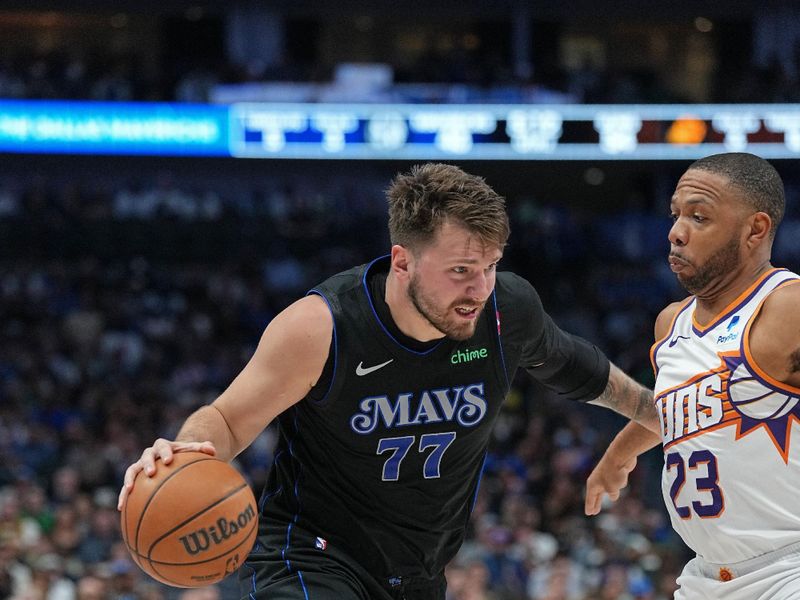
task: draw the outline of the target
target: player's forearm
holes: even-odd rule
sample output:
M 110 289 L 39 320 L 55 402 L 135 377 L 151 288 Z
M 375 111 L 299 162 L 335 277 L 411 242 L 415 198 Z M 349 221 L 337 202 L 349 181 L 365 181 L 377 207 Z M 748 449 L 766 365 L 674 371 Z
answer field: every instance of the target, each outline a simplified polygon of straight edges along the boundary
M 609 445 L 605 455 L 610 460 L 617 466 L 622 465 L 657 445 L 661 443 L 661 439 L 660 435 L 653 432 L 636 422 L 631 421 L 619 432 Z
M 220 411 L 213 404 L 200 408 L 189 416 L 178 433 L 176 440 L 183 442 L 194 441 L 198 442 L 209 441 L 213 444 L 216 450 L 216 456 L 222 460 L 229 461 L 236 456 L 241 449 Z
M 594 399 L 590 403 L 606 407 L 625 416 L 638 423 L 660 437 L 660 425 L 654 404 L 652 391 L 640 385 L 612 364 L 610 370 L 607 386 L 600 396 Z

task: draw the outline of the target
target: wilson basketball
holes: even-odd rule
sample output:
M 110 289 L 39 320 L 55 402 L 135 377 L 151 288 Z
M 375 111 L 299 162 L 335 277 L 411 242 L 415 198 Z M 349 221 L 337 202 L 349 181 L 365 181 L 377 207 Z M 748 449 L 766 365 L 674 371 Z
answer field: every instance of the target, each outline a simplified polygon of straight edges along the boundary
M 218 582 L 235 571 L 244 560 L 254 544 L 257 532 L 257 505 L 250 487 L 238 471 L 227 463 L 201 452 L 176 452 L 171 464 L 156 463 L 156 474 L 151 478 L 139 472 L 121 515 L 122 536 L 135 562 L 154 579 L 175 587 L 200 587 Z

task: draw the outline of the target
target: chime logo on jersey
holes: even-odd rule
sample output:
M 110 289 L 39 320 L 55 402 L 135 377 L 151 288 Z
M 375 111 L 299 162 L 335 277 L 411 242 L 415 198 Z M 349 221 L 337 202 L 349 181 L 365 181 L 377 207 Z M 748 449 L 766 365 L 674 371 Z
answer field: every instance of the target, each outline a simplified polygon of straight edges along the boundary
M 462 350 L 458 350 L 450 356 L 450 363 L 454 365 L 457 364 L 465 363 L 486 358 L 488 355 L 488 349 L 484 347 L 485 348 L 478 348 Z
M 410 393 L 402 393 L 391 399 L 386 395 L 366 397 L 359 402 L 360 411 L 352 416 L 350 420 L 351 429 L 360 434 L 369 434 L 382 422 L 387 429 L 404 426 L 451 421 L 456 421 L 463 426 L 470 427 L 480 422 L 486 414 L 487 408 L 483 381 L 463 386 L 430 390 L 425 390 L 418 394 Z
M 763 428 L 787 464 L 792 425 L 794 421 L 800 422 L 800 396 L 787 390 L 780 389 L 756 374 L 738 350 L 734 352 L 718 353 L 720 365 L 712 370 L 699 374 L 679 385 L 664 391 L 656 400 L 656 406 L 661 424 L 665 449 L 673 444 L 692 436 L 730 425 L 737 426 L 736 436 L 737 440 L 757 429 Z

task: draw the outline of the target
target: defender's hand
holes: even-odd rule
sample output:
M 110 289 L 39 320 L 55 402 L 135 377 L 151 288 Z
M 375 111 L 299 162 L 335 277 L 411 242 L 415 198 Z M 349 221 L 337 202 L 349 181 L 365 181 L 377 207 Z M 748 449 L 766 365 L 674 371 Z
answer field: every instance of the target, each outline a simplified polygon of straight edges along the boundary
M 606 452 L 588 478 L 586 486 L 585 515 L 597 515 L 600 511 L 603 497 L 605 493 L 612 501 L 616 501 L 619 497 L 621 489 L 627 486 L 629 473 L 635 468 L 637 461 L 636 456 L 621 465 L 615 463 Z

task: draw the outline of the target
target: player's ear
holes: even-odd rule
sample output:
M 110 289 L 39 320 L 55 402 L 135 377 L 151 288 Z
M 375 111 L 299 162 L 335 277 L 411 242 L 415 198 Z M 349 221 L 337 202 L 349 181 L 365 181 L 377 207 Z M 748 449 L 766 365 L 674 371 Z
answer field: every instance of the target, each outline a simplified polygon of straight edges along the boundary
M 749 230 L 747 236 L 746 242 L 749 248 L 753 248 L 769 240 L 770 232 L 772 224 L 771 218 L 767 213 L 759 211 L 751 215 L 748 219 Z
M 398 244 L 394 244 L 391 249 L 391 270 L 398 279 L 406 281 L 410 279 L 410 267 L 413 262 L 413 255 L 407 247 Z

